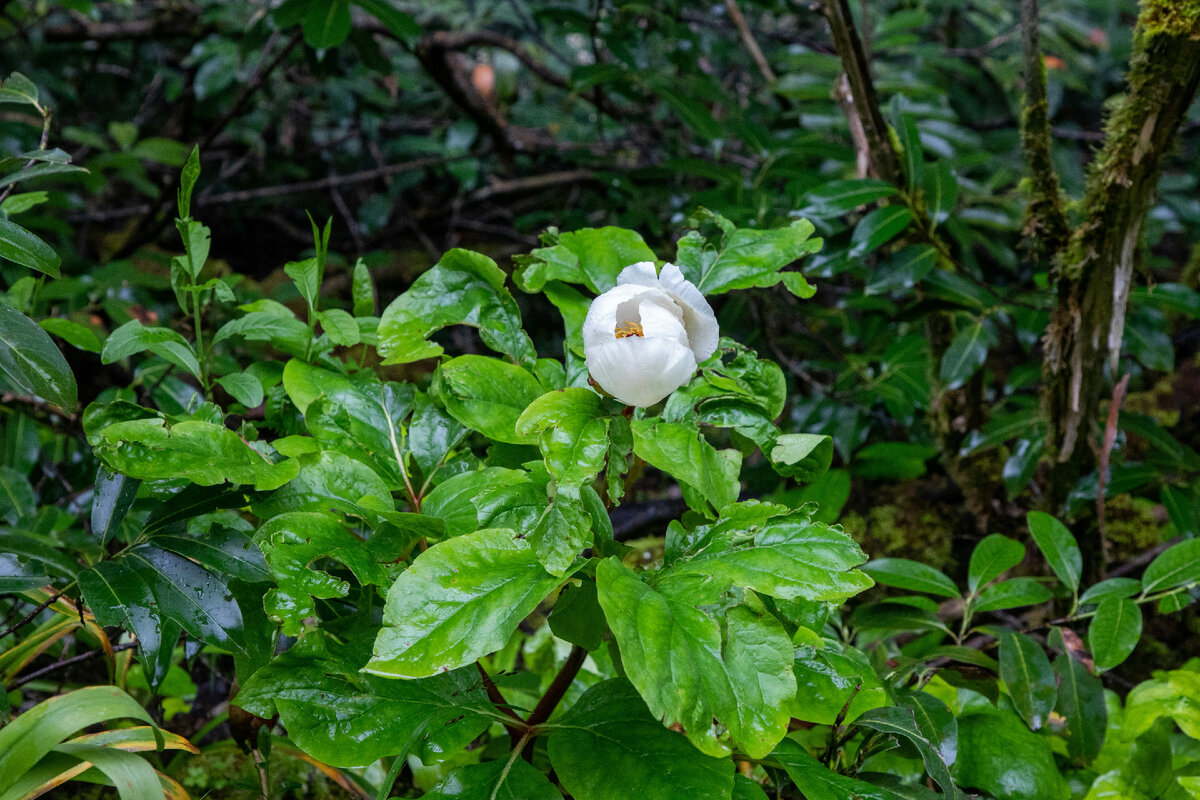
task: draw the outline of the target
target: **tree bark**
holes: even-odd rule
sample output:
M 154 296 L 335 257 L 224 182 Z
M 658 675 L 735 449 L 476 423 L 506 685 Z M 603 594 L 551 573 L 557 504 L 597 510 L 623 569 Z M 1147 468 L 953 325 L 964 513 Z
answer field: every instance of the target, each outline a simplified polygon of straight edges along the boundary
M 1107 122 L 1103 148 L 1090 167 L 1083 205 L 1083 218 L 1050 272 L 1059 298 L 1044 337 L 1043 406 L 1048 426 L 1045 451 L 1050 473 L 1045 499 L 1050 510 L 1057 511 L 1080 477 L 1095 468 L 1092 444 L 1099 429 L 1099 404 L 1105 382 L 1116 379 L 1127 302 L 1140 250 L 1142 223 L 1152 203 L 1164 156 L 1200 85 L 1200 0 L 1144 0 L 1135 31 L 1134 50 L 1127 76 L 1127 94 Z

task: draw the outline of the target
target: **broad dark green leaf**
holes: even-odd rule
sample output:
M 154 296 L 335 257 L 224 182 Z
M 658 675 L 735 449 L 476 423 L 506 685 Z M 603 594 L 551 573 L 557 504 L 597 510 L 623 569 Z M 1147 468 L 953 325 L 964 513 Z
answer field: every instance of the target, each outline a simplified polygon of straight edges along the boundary
M 108 467 L 131 477 L 147 480 L 171 478 L 185 478 L 207 487 L 227 480 L 233 483 L 252 484 L 258 490 L 276 489 L 295 476 L 299 465 L 293 460 L 276 462 L 224 426 L 197 420 L 188 420 L 169 426 L 161 419 L 142 419 L 116 423 L 100 430 L 94 445 L 97 454 Z
M 530 404 L 516 421 L 515 428 L 518 435 L 536 440 L 543 454 L 547 468 L 556 478 L 560 485 L 575 486 L 591 481 L 604 466 L 609 452 L 609 416 L 602 409 L 603 399 L 591 389 L 567 388 L 542 395 Z
M 102 345 L 94 330 L 69 319 L 57 317 L 41 319 L 38 324 L 46 331 L 62 339 L 78 349 L 93 353 L 101 353 Z
M 51 247 L 38 237 L 22 227 L 6 219 L 0 218 L 0 257 L 49 275 L 56 278 L 60 277 L 59 268 L 61 260 Z
M 923 563 L 901 558 L 884 558 L 871 560 L 861 568 L 879 583 L 896 588 L 948 597 L 959 597 L 959 592 L 953 581 L 941 572 Z
M 177 190 L 177 204 L 178 218 L 182 220 L 189 218 L 192 193 L 201 173 L 198 144 L 192 148 L 181 172 L 180 184 Z
M 1078 590 L 1082 569 L 1082 557 L 1074 537 L 1066 527 L 1054 517 L 1043 512 L 1033 511 L 1027 517 L 1030 533 L 1052 569 L 1062 582 L 1074 592 Z
M 128 552 L 124 559 L 128 568 L 134 572 L 150 587 L 161 615 L 176 622 L 192 636 L 206 643 L 227 650 L 242 651 L 243 622 L 241 611 L 221 579 L 187 558 L 149 545 L 139 545 Z
M 951 162 L 944 159 L 939 159 L 933 163 L 924 165 L 920 172 L 925 204 L 929 216 L 934 224 L 940 224 L 949 218 L 957 206 L 958 194 L 958 182 Z
M 849 617 L 850 626 L 860 630 L 876 630 L 894 634 L 913 631 L 949 631 L 946 623 L 930 610 L 901 602 L 876 602 L 857 606 Z
M 1053 595 L 1042 583 L 1031 578 L 1017 577 L 987 586 L 978 594 L 978 601 L 971 607 L 977 612 L 994 611 L 1041 604 L 1051 599 Z
M 558 576 L 564 575 L 584 548 L 591 546 L 593 540 L 591 517 L 579 497 L 578 487 L 569 488 L 560 486 L 556 495 L 546 508 L 529 535 L 530 543 L 539 561 L 549 573 Z
M 1088 642 L 1097 670 L 1107 670 L 1119 665 L 1133 652 L 1140 638 L 1142 630 L 1142 614 L 1140 608 L 1134 601 L 1116 596 L 1109 596 L 1100 601 L 1088 627 Z
M 147 521 L 142 534 L 149 535 L 178 527 L 181 531 L 186 522 L 192 518 L 223 509 L 241 508 L 246 505 L 246 492 L 239 487 L 226 484 L 221 484 L 214 486 L 202 486 L 193 484 L 160 503 Z
M 694 488 L 718 511 L 736 500 L 740 491 L 738 479 L 741 462 L 741 455 L 733 450 L 717 450 L 704 439 L 696 427 L 681 423 L 670 423 L 653 418 L 632 421 L 633 451 L 648 463 Z
M 253 376 L 242 372 L 240 373 L 233 373 L 217 378 L 216 382 L 229 393 L 229 395 L 248 409 L 252 409 L 262 405 L 264 398 L 264 392 L 261 382 Z
M 754 351 L 731 339 L 721 338 L 718 347 L 718 358 L 710 359 L 690 382 L 669 395 L 662 416 L 671 423 L 687 420 L 697 408 L 704 409 L 717 401 L 734 400 L 760 410 L 768 422 L 781 416 L 787 397 L 787 386 L 782 370 L 774 362 L 759 358 Z
M 847 725 L 867 710 L 891 703 L 887 692 L 866 655 L 857 649 L 825 638 L 822 648 L 804 644 L 796 647 L 793 669 L 797 684 L 797 691 L 789 713 L 797 719 L 823 725 L 832 725 L 840 716 Z
M 907 291 L 922 281 L 936 265 L 938 260 L 938 251 L 930 244 L 917 244 L 903 247 L 884 261 L 870 274 L 868 283 L 864 289 L 864 294 L 873 295 Z
M 139 320 L 133 319 L 113 331 L 105 341 L 101 354 L 102 363 L 109 364 L 138 353 L 148 351 L 187 371 L 195 377 L 200 378 L 200 365 L 190 344 L 177 332 L 168 328 L 144 326 Z
M 825 184 L 809 192 L 805 199 L 804 213 L 817 217 L 840 217 L 862 206 L 884 198 L 897 196 L 899 192 L 893 184 L 877 179 L 836 180 Z
M 260 583 L 271 579 L 262 550 L 249 539 L 244 533 L 226 529 L 218 529 L 201 538 L 165 534 L 154 537 L 154 544 L 158 547 L 180 554 L 223 577 L 239 579 L 248 583 Z
M 951 765 L 956 761 L 958 746 L 957 742 L 958 730 L 956 718 L 943 701 L 922 690 L 898 697 L 899 704 L 912 712 L 914 721 L 922 735 L 934 748 L 945 764 Z
M 408 431 L 407 444 L 413 458 L 427 479 L 433 475 L 438 466 L 446 460 L 467 434 L 468 430 L 424 393 L 417 395 Z
M 1067 800 L 1071 795 L 1070 789 L 1057 768 L 1048 739 L 1030 731 L 1013 712 L 994 710 L 959 717 L 959 755 L 951 772 L 961 788 L 986 791 L 998 800 Z
M 1146 569 L 1142 577 L 1142 590 L 1144 595 L 1200 581 L 1200 539 L 1188 539 L 1173 546 L 1159 555 Z
M 782 281 L 790 292 L 801 298 L 811 297 L 815 292 L 800 272 L 783 272 L 783 268 L 806 255 L 818 252 L 823 240 L 810 238 L 815 228 L 808 220 L 800 219 L 785 227 L 764 230 L 747 228 L 733 228 L 725 233 L 721 242 L 715 247 L 696 231 L 689 232 L 679 240 L 676 261 L 684 276 L 706 295 L 715 295 L 738 289 L 773 286 Z M 702 219 L 718 217 L 710 212 L 699 214 Z
M 471 742 L 499 712 L 489 705 L 476 669 L 453 670 L 418 680 L 391 680 L 361 673 L 358 652 L 318 630 L 306 634 L 288 650 L 252 676 L 235 696 L 234 704 L 258 716 L 270 719 L 277 711 L 292 742 L 322 762 L 342 767 L 363 766 L 382 758 L 412 751 L 423 737 L 429 737 L 444 752 L 453 752 Z
M 913 218 L 912 212 L 906 205 L 889 205 L 871 211 L 860 220 L 852 234 L 850 254 L 850 258 L 861 258 L 877 250 L 903 232 L 909 225 Z
M 900 111 L 898 105 L 893 108 L 893 120 L 900 145 L 903 168 L 909 193 L 913 193 L 920 184 L 925 163 L 924 158 L 924 151 L 915 120 L 912 115 Z
M 382 628 L 376 639 L 373 657 L 364 669 L 370 673 L 393 677 L 424 677 L 467 664 L 502 647 L 519 623 L 562 582 L 543 568 L 529 544 L 509 530 L 487 529 L 442 541 L 421 554 L 388 590 Z
M 462 424 L 497 441 L 513 444 L 528 444 L 528 439 L 516 431 L 516 422 L 528 406 L 542 394 L 542 389 L 532 374 L 517 365 L 484 356 L 464 355 L 443 363 L 435 375 L 435 390 L 449 413 Z
M 1132 597 L 1140 591 L 1142 587 L 1141 581 L 1131 578 L 1118 577 L 1107 579 L 1093 585 L 1083 592 L 1079 599 L 1080 604 L 1095 603 L 1107 596 L 1115 596 L 1127 598 Z
M 440 783 L 421 797 L 433 800 L 561 800 L 562 795 L 542 772 L 519 758 L 512 760 L 502 758 L 498 760 L 456 768 Z
M 957 389 L 967 382 L 986 361 L 988 351 L 989 337 L 981 319 L 970 324 L 955 335 L 945 353 L 940 366 L 940 377 L 949 389 Z
M 923 734 L 918 725 L 912 709 L 894 706 L 872 709 L 861 715 L 856 722 L 858 726 L 865 727 L 886 735 L 898 736 L 907 740 L 914 745 L 922 759 L 928 774 L 942 789 L 945 796 L 956 800 L 963 796 L 953 782 L 948 765 L 935 745 Z
M 743 603 L 725 608 L 723 619 L 696 606 L 721 598 L 720 592 L 697 599 L 689 595 L 696 582 L 685 578 L 659 581 L 653 588 L 612 557 L 597 565 L 598 599 L 618 644 L 624 669 L 652 712 L 668 726 L 679 725 L 688 739 L 707 755 L 727 755 L 735 748 L 757 759 L 768 754 L 785 734 L 789 717 L 785 707 L 795 696 L 796 684 L 791 670 L 792 646 L 780 623 L 747 595 Z
M 568 583 L 559 594 L 549 619 L 549 625 L 556 637 L 585 648 L 590 651 L 595 650 L 602 645 L 607 626 L 602 609 L 599 604 L 596 585 L 594 581 L 585 578 L 580 581 L 578 586 Z
M 117 531 L 137 496 L 142 481 L 117 473 L 109 473 L 101 467 L 97 474 L 90 520 L 93 535 L 99 536 L 102 545 L 107 543 Z
M 36 85 L 22 73 L 14 71 L 0 83 L 0 104 L 37 105 L 39 94 Z
M 420 37 L 422 30 L 420 26 L 409 13 L 397 9 L 386 0 L 353 0 L 354 4 L 378 19 L 389 31 L 401 41 L 411 45 Z
M 613 227 L 583 229 L 556 235 L 553 231 L 542 237 L 549 246 L 535 250 L 530 259 L 518 259 L 522 265 L 516 277 L 519 286 L 530 292 L 541 290 L 550 280 L 585 284 L 592 292 L 600 293 L 615 287 L 617 277 L 624 268 L 637 263 L 658 260 L 655 255 L 636 231 Z
M 650 713 L 632 685 L 623 679 L 612 679 L 592 686 L 551 730 L 548 745 L 551 763 L 565 789 L 577 800 L 628 800 L 635 797 L 650 800 L 671 800 L 675 798 L 694 800 L 729 800 L 733 787 L 733 762 L 727 758 L 712 758 L 701 753 L 682 735 L 666 728 Z
M 768 454 L 770 460 L 779 474 L 786 477 L 792 477 L 801 482 L 810 483 L 823 475 L 832 463 L 833 449 L 833 437 L 816 434 L 781 434 L 776 439 Z
M 0 468 L 0 516 L 14 524 L 23 517 L 32 517 L 36 511 L 38 498 L 27 476 L 12 468 L 6 466 Z
M 1066 719 L 1068 737 L 1067 744 L 1068 752 L 1077 763 L 1088 764 L 1097 757 L 1103 744 L 1107 727 L 1107 710 L 1105 702 L 1103 685 L 1084 665 L 1067 654 L 1060 654 L 1054 662 L 1054 672 L 1058 679 L 1057 711 Z
M 1019 542 L 999 534 L 990 534 L 977 544 L 971 555 L 968 570 L 968 590 L 973 594 L 1008 570 L 1021 562 L 1025 554 L 1025 547 Z
M 735 782 L 731 800 L 768 800 L 768 796 L 760 784 L 742 774 L 739 773 L 735 775 Z
M 286 484 L 253 504 L 254 513 L 261 518 L 268 518 L 288 511 L 319 511 L 334 509 L 350 514 L 361 514 L 358 503 L 364 497 L 380 498 L 390 506 L 391 495 L 387 485 L 379 475 L 367 465 L 338 452 L 303 453 L 281 464 L 293 464 L 294 476 Z
M 350 33 L 352 22 L 349 4 L 344 0 L 311 0 L 301 23 L 305 41 L 312 49 L 321 50 L 335 47 L 342 43 Z
M 1055 675 L 1048 658 L 1040 645 L 1027 635 L 1016 632 L 1005 632 L 1000 638 L 999 657 L 1000 677 L 1004 682 L 1017 712 L 1033 731 L 1043 727 L 1058 698 Z
M 440 355 L 444 349 L 428 340 L 429 335 L 449 325 L 465 324 L 477 327 L 483 342 L 492 349 L 506 354 L 522 364 L 532 364 L 536 357 L 532 342 L 522 329 L 519 311 L 512 297 L 504 287 L 505 275 L 489 257 L 466 250 L 456 249 L 447 252 L 435 266 L 420 276 L 409 289 L 391 302 L 382 314 L 378 331 L 378 347 L 385 364 L 400 364 Z
M 831 771 L 791 739 L 784 739 L 771 755 L 771 760 L 779 764 L 808 800 L 905 800 L 902 796 L 880 787 Z
M 251 341 L 259 341 L 268 342 L 281 351 L 298 358 L 304 358 L 311 337 L 306 325 L 289 312 L 285 315 L 272 311 L 258 310 L 247 313 L 243 316 L 225 323 L 216 333 L 213 338 L 214 344 L 235 336 Z
M 77 386 L 73 373 L 62 354 L 46 332 L 29 318 L 5 303 L 0 303 L 0 368 L 19 391 L 39 396 L 70 413 L 74 413 L 77 403 Z

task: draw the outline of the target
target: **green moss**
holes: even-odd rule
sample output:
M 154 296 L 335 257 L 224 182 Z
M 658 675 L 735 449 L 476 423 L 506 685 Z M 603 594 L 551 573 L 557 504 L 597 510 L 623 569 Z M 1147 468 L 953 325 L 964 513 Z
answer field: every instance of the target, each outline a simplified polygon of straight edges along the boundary
M 1200 0 L 1142 0 L 1139 24 L 1146 35 L 1153 36 L 1157 35 L 1184 36 L 1200 40 Z
M 1135 498 L 1129 495 L 1120 495 L 1107 501 L 1105 533 L 1110 545 L 1110 564 L 1122 563 L 1161 543 L 1167 519 L 1157 504 L 1142 498 Z
M 898 499 L 897 503 L 874 506 L 864 513 L 849 510 L 840 520 L 846 532 L 860 544 L 869 557 L 874 558 L 887 556 L 908 558 L 944 570 L 952 561 L 951 551 L 956 519 L 950 510 L 928 505 L 928 500 L 917 496 L 918 484 L 914 482 L 897 487 L 892 496 Z

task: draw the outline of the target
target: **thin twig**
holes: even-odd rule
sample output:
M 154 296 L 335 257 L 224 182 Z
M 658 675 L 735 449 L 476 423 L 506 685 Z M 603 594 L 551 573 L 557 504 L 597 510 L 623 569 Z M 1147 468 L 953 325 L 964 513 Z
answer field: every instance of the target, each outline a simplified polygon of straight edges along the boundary
M 771 68 L 756 40 L 736 0 L 725 0 L 725 6 L 745 48 L 749 52 L 757 67 L 759 72 L 769 85 L 776 83 L 777 77 Z
M 33 621 L 39 614 L 64 595 L 69 586 L 61 590 L 54 593 L 46 600 L 35 607 L 32 611 L 19 621 L 0 633 L 0 640 L 2 640 L 16 631 Z
M 58 661 L 34 671 L 17 679 L 6 687 L 8 691 L 12 690 L 45 676 L 62 668 L 88 660 L 96 656 L 105 654 L 105 650 L 91 650 L 64 660 Z M 136 646 L 136 642 L 125 642 L 112 647 L 112 653 L 120 652 Z

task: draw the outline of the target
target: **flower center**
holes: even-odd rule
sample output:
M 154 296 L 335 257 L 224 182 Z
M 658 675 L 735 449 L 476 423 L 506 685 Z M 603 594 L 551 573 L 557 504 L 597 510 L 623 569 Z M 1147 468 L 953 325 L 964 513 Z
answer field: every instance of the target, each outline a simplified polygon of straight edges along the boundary
M 639 323 L 627 320 L 618 324 L 615 329 L 615 338 L 620 339 L 630 337 L 644 337 L 644 332 L 642 327 Z

